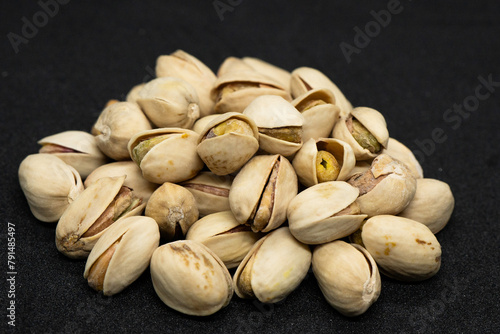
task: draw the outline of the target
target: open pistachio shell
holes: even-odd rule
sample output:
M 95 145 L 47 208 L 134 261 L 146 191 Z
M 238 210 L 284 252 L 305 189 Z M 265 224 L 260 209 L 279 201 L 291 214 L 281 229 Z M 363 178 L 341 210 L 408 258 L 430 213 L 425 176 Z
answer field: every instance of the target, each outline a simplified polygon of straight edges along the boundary
M 192 193 L 195 199 L 197 208 L 198 208 L 200 216 L 205 216 L 212 213 L 230 210 L 229 201 L 229 193 L 234 177 L 230 176 L 220 176 L 216 175 L 211 172 L 200 172 L 197 176 L 180 184 L 181 185 Z
M 257 127 L 251 118 L 243 114 L 239 113 L 230 112 L 221 115 L 208 123 L 200 134 L 198 141 L 197 152 L 208 168 L 216 175 L 227 175 L 237 171 L 256 153 L 259 147 L 259 133 Z M 220 128 L 221 126 L 225 126 L 226 130 L 221 130 L 221 133 L 217 133 L 216 129 Z M 228 124 L 234 124 L 241 123 L 232 127 Z
M 364 313 L 379 297 L 381 290 L 381 278 L 375 261 L 371 255 L 362 247 L 356 244 L 349 244 L 341 240 L 337 240 L 332 242 L 317 246 L 313 251 L 312 264 L 313 271 L 322 292 L 329 304 L 345 316 L 357 316 Z
M 198 133 L 199 134 L 205 129 L 206 125 L 212 121 L 214 119 L 220 116 L 220 114 L 211 114 L 206 116 L 205 116 L 198 119 L 193 125 L 192 130 Z
M 270 77 L 280 84 L 285 90 L 290 91 L 290 87 L 291 73 L 288 71 L 269 63 L 257 58 L 253 57 L 245 57 L 241 59 L 245 62 L 245 63 L 249 65 L 256 71 L 262 74 Z
M 160 237 L 158 226 L 154 220 L 150 218 L 141 216 L 137 216 L 121 219 L 112 225 L 101 237 L 97 242 L 90 253 L 87 260 L 84 273 L 84 278 L 88 280 L 90 286 L 98 291 L 102 291 L 105 296 L 110 296 L 120 292 L 135 281 L 147 268 L 154 250 L 158 247 Z
M 153 254 L 150 267 L 153 286 L 160 299 L 169 307 L 185 314 L 199 316 L 208 316 L 228 305 L 234 292 L 230 274 L 221 260 L 209 248 L 198 242 L 191 240 L 181 240 L 163 245 L 157 248 Z
M 347 179 L 351 177 L 356 174 L 363 173 L 370 169 L 372 160 L 358 160 L 360 161 L 356 161 L 356 163 L 354 167 L 350 172 L 347 177 Z
M 267 235 L 255 243 L 238 267 L 233 277 L 233 284 L 237 295 L 242 298 L 257 298 L 260 302 L 267 303 L 275 303 L 281 301 L 297 288 L 308 272 L 311 262 L 311 252 L 308 246 L 303 244 L 295 239 L 290 233 L 288 227 L 281 227 Z
M 389 155 L 395 159 L 399 160 L 404 163 L 410 170 L 415 178 L 422 178 L 424 177 L 422 168 L 418 161 L 410 149 L 400 142 L 393 138 L 389 138 L 387 145 L 387 147 L 383 149 L 381 153 L 384 153 Z
M 298 188 L 298 184 L 297 177 L 290 162 L 284 157 L 279 155 L 260 155 L 253 158 L 244 166 L 236 176 L 232 184 L 229 195 L 229 199 L 230 207 L 237 221 L 243 224 L 248 222 L 254 231 L 258 231 L 267 232 L 277 228 L 286 220 L 286 211 L 290 201 L 297 194 Z
M 79 195 L 84 189 L 80 175 L 74 168 L 68 165 L 56 156 L 49 154 L 33 154 L 27 156 L 21 163 L 18 170 L 19 183 L 29 205 L 32 214 L 38 219 L 44 222 L 56 222 L 67 208 Z
M 249 226 L 241 225 L 234 217 L 231 211 L 224 211 L 208 215 L 198 220 L 190 227 L 186 236 L 186 240 L 194 240 L 202 243 L 213 251 L 224 263 L 228 269 L 237 267 L 242 260 L 255 243 L 263 235 L 260 233 L 254 233 Z
M 320 244 L 341 238 L 349 235 L 359 228 L 362 222 L 367 216 L 360 213 L 355 201 L 359 193 L 358 189 L 342 181 L 331 181 L 318 184 L 308 188 L 300 193 L 292 199 L 288 207 L 287 214 L 290 231 L 295 238 L 304 243 L 309 244 Z

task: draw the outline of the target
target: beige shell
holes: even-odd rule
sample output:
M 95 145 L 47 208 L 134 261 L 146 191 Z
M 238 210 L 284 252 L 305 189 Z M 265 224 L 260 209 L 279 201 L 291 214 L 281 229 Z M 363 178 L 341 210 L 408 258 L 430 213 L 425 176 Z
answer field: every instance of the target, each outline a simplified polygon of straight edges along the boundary
M 191 128 L 194 123 L 200 116 L 199 99 L 195 90 L 189 83 L 181 79 L 170 77 L 163 77 L 152 80 L 146 84 L 140 92 L 137 101 L 142 110 L 152 123 L 158 127 L 168 127 Z
M 99 239 L 93 248 L 88 257 L 85 267 L 84 278 L 90 280 L 89 284 L 95 279 L 102 280 L 102 291 L 105 296 L 110 296 L 120 292 L 135 281 L 144 272 L 148 266 L 152 255 L 154 251 L 159 245 L 160 236 L 158 226 L 154 220 L 150 218 L 141 216 L 137 216 L 121 219 L 112 225 Z M 116 245 L 110 259 L 105 259 L 107 251 L 114 245 Z M 104 264 L 106 270 L 102 273 L 98 273 L 98 267 L 101 263 L 101 261 L 108 262 Z
M 200 115 L 205 116 L 213 113 L 214 102 L 210 95 L 210 91 L 216 79 L 216 77 L 212 70 L 195 57 L 182 50 L 177 50 L 169 55 L 164 55 L 157 58 L 156 65 L 156 73 L 157 77 L 174 77 L 182 79 L 188 82 L 195 89 L 199 99 Z
M 266 95 L 255 98 L 242 113 L 253 120 L 259 129 L 259 144 L 261 149 L 271 154 L 281 154 L 288 157 L 292 155 L 298 151 L 302 145 L 302 141 L 299 143 L 290 142 L 272 137 L 261 132 L 261 128 L 271 129 L 289 127 L 302 127 L 304 123 L 304 116 L 294 108 L 289 102 L 278 96 Z
M 415 178 L 422 178 L 424 177 L 422 168 L 418 161 L 410 149 L 400 142 L 393 138 L 389 138 L 386 148 L 381 152 L 389 155 L 395 159 L 399 160 L 404 163 L 410 170 Z
M 356 161 L 356 163 L 354 167 L 348 175 L 347 178 L 349 178 L 354 175 L 359 173 L 363 173 L 370 169 L 372 160 L 358 160 L 360 161 Z
M 329 137 L 335 124 L 339 117 L 340 110 L 336 103 L 333 93 L 327 89 L 324 88 L 320 89 L 313 89 L 308 91 L 294 99 L 291 104 L 301 112 L 304 118 L 302 139 L 304 143 L 311 138 L 315 138 Z M 302 111 L 304 105 L 315 100 L 320 100 L 326 102 L 326 104 L 318 105 Z
M 132 151 L 139 142 L 152 137 L 164 135 L 169 135 L 168 138 L 154 146 L 144 157 L 140 163 L 139 167 L 141 168 L 143 177 L 148 181 L 160 184 L 167 182 L 171 182 L 175 183 L 184 181 L 194 177 L 203 167 L 203 163 L 196 152 L 196 148 L 199 135 L 195 132 L 190 130 L 177 128 L 160 128 L 139 133 L 133 136 L 130 140 L 128 146 L 129 153 L 132 157 Z
M 251 65 L 246 62 L 243 61 L 243 59 L 232 56 L 228 56 L 230 57 L 225 58 L 223 62 L 220 65 L 217 71 L 217 77 L 222 77 L 232 72 L 249 72 L 253 71 L 258 72 L 258 71 L 254 69 Z
M 402 163 L 385 154 L 381 154 L 374 159 L 369 170 L 364 173 L 359 173 L 352 176 L 347 182 L 359 188 L 361 193 L 357 200 L 362 212 L 370 216 L 374 216 L 384 214 L 395 215 L 403 211 L 413 198 L 416 191 L 416 181 L 407 167 Z
M 143 88 L 146 84 L 146 82 L 133 86 L 126 96 L 126 102 L 135 103 L 137 103 L 137 99 L 139 98 L 139 93 Z
M 294 70 L 291 77 L 291 88 L 292 96 L 295 98 L 312 89 L 321 88 L 326 88 L 332 91 L 336 100 L 336 104 L 340 109 L 340 114 L 343 118 L 350 113 L 352 109 L 352 105 L 346 98 L 342 92 L 328 77 L 318 70 L 310 67 L 301 67 Z
M 284 157 L 279 155 L 260 155 L 253 158 L 244 166 L 236 176 L 232 184 L 229 195 L 230 208 L 238 222 L 250 224 L 254 231 L 258 231 L 267 232 L 277 228 L 286 220 L 286 211 L 290 201 L 294 198 L 298 191 L 298 184 L 297 177 L 290 162 Z M 266 208 L 271 208 L 269 212 Z M 258 221 L 254 219 L 257 217 Z
M 448 184 L 438 180 L 428 178 L 416 179 L 416 193 L 412 200 L 404 210 L 399 215 L 399 216 L 411 219 L 419 222 L 425 225 L 435 234 L 445 227 L 449 220 L 453 211 L 455 202 L 452 192 Z
M 56 228 L 56 245 L 58 250 L 65 255 L 71 258 L 80 259 L 86 258 L 101 235 L 118 219 L 141 214 L 146 204 L 139 200 L 133 200 L 125 213 L 115 212 L 113 206 L 111 206 L 112 221 L 111 225 L 102 225 L 93 233 L 85 234 L 89 229 L 95 227 L 96 222 L 100 222 L 104 214 L 107 215 L 107 209 L 114 200 L 122 187 L 125 176 L 112 178 L 110 177 L 101 178 L 84 190 L 70 205 L 64 212 L 59 221 Z M 114 218 L 118 213 L 120 216 Z
M 85 187 L 89 187 L 94 182 L 103 177 L 117 177 L 127 175 L 123 185 L 132 189 L 133 189 L 135 195 L 140 198 L 146 203 L 154 191 L 158 188 L 158 184 L 152 183 L 144 179 L 142 176 L 141 170 L 134 161 L 121 161 L 117 162 L 114 162 L 100 166 L 96 169 L 86 178 L 84 183 Z
M 209 248 L 198 242 L 191 240 L 183 240 L 166 244 L 157 248 L 152 256 L 150 268 L 153 286 L 157 294 L 164 303 L 171 308 L 188 315 L 205 316 L 213 314 L 229 304 L 234 292 L 230 275 L 223 263 Z
M 282 227 L 270 233 L 255 243 L 238 267 L 233 277 L 233 284 L 237 295 L 241 298 L 257 298 L 260 302 L 267 303 L 275 303 L 281 301 L 297 288 L 306 275 L 310 267 L 312 254 L 308 246 L 301 243 L 294 238 L 290 233 L 288 227 Z
M 158 223 L 161 236 L 169 241 L 176 239 L 184 238 L 189 228 L 198 218 L 199 214 L 194 197 L 188 190 L 181 186 L 173 183 L 166 182 L 157 189 L 154 192 L 147 203 L 145 211 L 145 215 L 152 218 Z
M 208 123 L 200 134 L 197 149 L 197 153 L 211 171 L 217 175 L 227 175 L 237 171 L 256 153 L 259 148 L 259 133 L 257 127 L 252 119 L 244 114 L 230 112 L 221 115 Z M 225 134 L 207 139 L 205 138 L 209 131 L 216 126 L 231 119 L 235 119 L 243 121 L 249 125 L 253 131 L 253 135 L 234 132 L 230 132 Z
M 198 208 L 200 216 L 205 216 L 212 213 L 230 210 L 229 199 L 229 193 L 234 177 L 230 176 L 220 176 L 216 175 L 211 172 L 200 172 L 198 175 L 191 179 L 180 184 L 192 193 L 195 199 L 197 208 Z
M 68 165 L 54 155 L 48 154 L 33 154 L 27 156 L 21 163 L 18 170 L 18 177 L 21 188 L 26 198 L 32 214 L 39 220 L 45 222 L 57 222 L 66 209 L 79 195 L 84 189 L 80 175 L 74 168 Z
M 425 225 L 410 219 L 388 215 L 379 215 L 371 218 L 363 225 L 361 235 L 364 246 L 373 257 L 379 266 L 380 271 L 387 276 L 400 280 L 407 281 L 419 281 L 427 279 L 435 275 L 440 268 L 441 262 L 441 247 L 438 241 L 432 232 Z
M 341 181 L 331 181 L 315 185 L 306 189 L 293 198 L 288 206 L 287 215 L 290 231 L 295 238 L 304 243 L 309 244 L 320 244 L 332 241 L 349 235 L 358 229 L 363 221 L 367 216 L 359 213 L 359 209 L 356 210 L 356 206 L 355 202 L 359 192 L 357 188 L 351 186 L 345 182 Z M 347 208 L 348 212 L 341 212 Z M 350 209 L 351 204 L 355 208 Z
M 97 120 L 92 129 L 92 133 L 96 138 L 97 145 L 101 151 L 109 157 L 116 160 L 131 160 L 127 149 L 127 145 L 130 139 L 139 132 L 151 129 L 150 123 L 137 104 L 129 102 L 119 102 L 110 105 L 103 110 Z
M 186 240 L 194 240 L 202 243 L 213 251 L 224 263 L 228 269 L 237 267 L 255 243 L 263 235 L 260 233 L 254 233 L 248 226 L 240 224 L 234 217 L 231 211 L 224 211 L 208 215 L 198 220 L 190 227 L 186 236 Z
M 319 183 L 318 181 L 316 163 L 316 158 L 319 150 L 325 150 L 333 155 L 341 167 L 339 174 L 336 180 L 343 181 L 347 179 L 355 166 L 356 162 L 353 150 L 348 144 L 340 140 L 332 138 L 324 138 L 314 139 L 312 138 L 303 144 L 302 148 L 296 154 L 292 162 L 294 168 L 297 174 L 299 180 L 304 186 L 309 187 Z
M 365 313 L 370 306 L 378 299 L 381 291 L 381 278 L 375 261 L 371 255 L 361 246 L 354 244 L 349 244 L 341 240 L 337 240 L 332 242 L 317 246 L 313 251 L 312 262 L 313 271 L 322 292 L 328 303 L 342 314 L 346 316 L 357 316 Z
M 212 121 L 214 119 L 220 116 L 220 114 L 212 114 L 199 118 L 193 125 L 192 130 L 198 133 L 199 134 L 205 129 L 206 125 Z
M 46 137 L 38 141 L 38 144 L 43 145 L 39 153 L 47 153 L 55 155 L 69 165 L 75 168 L 82 178 L 86 178 L 94 169 L 106 163 L 108 159 L 98 148 L 96 142 L 95 137 L 89 133 L 81 131 L 66 131 Z M 62 147 L 62 150 L 57 149 Z
M 269 63 L 257 58 L 251 57 L 243 57 L 242 60 L 253 69 L 258 72 L 262 74 L 270 77 L 280 84 L 286 91 L 290 92 L 290 87 L 291 73 L 288 71 Z

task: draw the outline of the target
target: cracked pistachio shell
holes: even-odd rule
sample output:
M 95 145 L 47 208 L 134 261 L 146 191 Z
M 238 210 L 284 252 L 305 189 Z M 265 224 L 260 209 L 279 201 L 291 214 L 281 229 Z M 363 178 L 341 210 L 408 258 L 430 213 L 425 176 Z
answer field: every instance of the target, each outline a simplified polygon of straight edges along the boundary
M 381 153 L 384 153 L 389 155 L 395 159 L 399 160 L 404 163 L 410 170 L 415 178 L 423 178 L 423 170 L 421 166 L 416 158 L 409 148 L 400 142 L 393 138 L 389 138 L 387 145 L 387 147 L 383 149 Z
M 90 286 L 98 291 L 102 291 L 105 296 L 110 296 L 120 292 L 135 281 L 147 268 L 154 250 L 158 247 L 160 237 L 158 226 L 154 220 L 148 217 L 137 216 L 121 219 L 113 224 L 99 239 L 88 256 L 84 272 L 84 278 L 88 280 Z
M 304 117 L 302 140 L 305 142 L 311 138 L 315 138 L 329 137 L 335 123 L 339 117 L 340 110 L 336 103 L 333 93 L 327 89 L 323 88 L 321 89 L 313 89 L 306 92 L 294 99 L 291 103 L 296 109 L 300 111 Z M 326 103 L 307 108 L 306 106 L 314 101 L 318 101 L 318 100 Z
M 362 241 L 365 247 L 375 260 L 379 266 L 381 273 L 398 280 L 407 281 L 419 281 L 427 279 L 435 275 L 439 270 L 441 263 L 441 247 L 435 236 L 427 226 L 413 220 L 401 217 L 386 215 L 379 215 L 371 218 L 363 225 L 361 235 Z
M 175 183 L 184 181 L 193 178 L 203 167 L 203 163 L 196 151 L 198 136 L 196 132 L 190 130 L 178 128 L 160 128 L 139 133 L 133 136 L 129 141 L 128 148 L 130 156 L 132 156 L 132 151 L 141 141 L 153 138 L 159 136 L 168 135 L 166 139 L 153 146 L 144 156 L 140 162 L 136 161 L 142 171 L 143 178 L 151 182 L 161 184 L 165 182 L 171 182 Z
M 296 142 L 288 141 L 276 138 L 263 133 L 261 128 L 270 129 L 276 129 L 294 127 L 300 128 L 299 131 L 301 133 L 304 122 L 304 116 L 294 107 L 287 101 L 280 96 L 266 95 L 255 98 L 242 113 L 253 120 L 259 129 L 259 144 L 261 149 L 271 154 L 280 154 L 287 157 L 292 155 L 300 149 L 303 142 L 300 134 L 300 142 Z
M 228 305 L 234 292 L 230 274 L 222 261 L 209 248 L 198 242 L 191 240 L 181 240 L 160 246 L 154 252 L 151 260 L 150 269 L 154 288 L 157 294 L 164 303 L 171 308 L 185 314 L 199 316 L 208 316 Z
M 146 84 L 145 82 L 134 86 L 128 93 L 126 96 L 126 102 L 135 103 L 137 103 L 137 99 L 139 98 L 139 93 L 143 88 Z
M 385 154 L 381 154 L 374 159 L 369 170 L 363 173 L 353 175 L 347 182 L 352 185 L 360 188 L 360 195 L 357 201 L 360 207 L 362 213 L 367 214 L 369 217 L 384 214 L 395 215 L 403 211 L 413 198 L 416 191 L 416 180 L 412 175 L 408 168 L 402 163 Z
M 177 50 L 169 55 L 163 55 L 157 58 L 156 65 L 156 73 L 157 77 L 174 77 L 182 79 L 190 84 L 195 90 L 199 99 L 200 115 L 205 116 L 213 113 L 214 102 L 210 95 L 211 89 L 215 82 L 216 78 L 215 74 L 205 64 L 195 57 L 182 50 Z
M 351 147 L 346 143 L 340 140 L 332 138 L 324 138 L 314 139 L 312 138 L 303 144 L 302 148 L 296 154 L 292 162 L 294 168 L 297 174 L 299 180 L 304 186 L 309 187 L 319 183 L 317 175 L 316 161 L 318 153 L 321 150 L 331 153 L 339 164 L 340 168 L 339 174 L 335 180 L 342 181 L 346 180 L 354 167 L 356 163 L 355 157 Z
M 193 125 L 192 130 L 199 134 L 205 129 L 206 125 L 216 118 L 220 116 L 220 114 L 212 114 L 199 118 Z
M 435 234 L 445 227 L 451 216 L 455 203 L 453 194 L 448 184 L 439 180 L 427 178 L 416 179 L 416 193 L 412 200 L 404 210 L 399 215 L 399 216 L 411 219 L 419 222 L 425 225 Z
M 263 235 L 260 233 L 254 233 L 249 226 L 241 225 L 234 217 L 231 211 L 224 211 L 208 215 L 198 220 L 190 227 L 186 236 L 186 240 L 194 240 L 202 243 L 214 252 L 224 263 L 228 269 L 237 267 L 255 243 Z
M 216 175 L 211 172 L 200 172 L 197 176 L 180 184 L 182 186 L 191 192 L 195 199 L 197 208 L 198 208 L 200 216 L 205 216 L 217 212 L 230 210 L 229 201 L 229 193 L 234 177 L 230 176 L 220 176 Z
M 317 280 L 321 290 L 328 303 L 343 315 L 352 317 L 360 315 L 366 312 L 369 307 L 378 299 L 381 291 L 381 278 L 375 261 L 371 255 L 362 247 L 356 244 L 350 244 L 340 240 L 336 240 L 316 247 L 313 252 L 312 261 L 313 272 Z
M 168 127 L 191 128 L 195 121 L 200 117 L 199 100 L 195 89 L 187 82 L 181 79 L 170 77 L 164 77 L 155 79 L 147 83 L 139 93 L 138 103 L 144 113 L 155 126 L 160 127 Z
M 97 145 L 102 152 L 109 157 L 115 160 L 130 160 L 130 156 L 127 147 L 129 141 L 135 134 L 152 128 L 148 120 L 137 104 L 129 102 L 118 102 L 110 105 L 103 110 L 97 120 L 92 129 L 92 134 L 95 136 Z
M 229 199 L 230 207 L 237 221 L 242 224 L 247 223 L 251 225 L 252 229 L 256 232 L 258 231 L 267 232 L 277 228 L 286 221 L 286 211 L 290 201 L 294 198 L 298 191 L 298 184 L 297 177 L 290 162 L 284 157 L 279 155 L 260 155 L 253 158 L 244 166 L 236 176 L 231 186 L 229 194 Z M 258 221 L 255 220 L 255 216 L 258 216 Z
M 96 142 L 95 137 L 89 133 L 81 131 L 66 131 L 46 137 L 38 141 L 38 144 L 43 145 L 39 153 L 47 153 L 55 155 L 69 165 L 75 168 L 82 178 L 86 178 L 94 169 L 106 163 L 108 159 L 98 148 Z
M 288 227 L 282 227 L 265 236 L 255 243 L 238 267 L 233 277 L 233 284 L 237 295 L 241 298 L 257 298 L 260 302 L 267 303 L 275 303 L 281 301 L 297 288 L 305 277 L 310 267 L 312 254 L 308 246 L 296 240 L 290 233 Z
M 289 92 L 290 92 L 290 87 L 291 73 L 288 71 L 269 63 L 257 58 L 251 57 L 245 57 L 241 59 L 253 69 L 258 72 L 262 74 L 270 77 L 277 82 Z
M 84 190 L 76 200 L 72 202 L 60 218 L 56 228 L 56 246 L 59 251 L 70 258 L 79 259 L 86 259 L 97 241 L 107 229 L 115 223 L 118 219 L 142 214 L 145 204 L 135 199 L 123 214 L 122 212 L 116 221 L 114 217 L 110 225 L 104 225 L 92 234 L 86 236 L 86 232 L 99 220 L 110 204 L 112 204 L 122 187 L 125 176 L 119 177 L 109 177 L 101 178 Z M 112 214 L 120 214 L 113 211 Z
M 362 147 L 354 138 L 348 128 L 347 123 L 351 116 L 357 119 L 373 136 L 381 146 L 381 149 L 387 147 L 387 143 L 389 138 L 389 135 L 384 117 L 381 113 L 374 109 L 366 107 L 357 107 L 352 110 L 351 114 L 344 118 L 341 118 L 335 125 L 332 132 L 332 137 L 345 141 L 352 147 L 357 160 L 368 160 L 373 158 L 382 152 L 374 153 L 370 152 L 369 150 Z
M 310 90 L 318 88 L 325 88 L 331 90 L 334 95 L 336 100 L 336 104 L 340 109 L 340 115 L 343 117 L 349 114 L 352 109 L 353 109 L 351 103 L 346 98 L 342 92 L 328 77 L 318 70 L 310 67 L 301 67 L 294 70 L 291 77 L 291 88 L 292 96 L 296 98 Z
M 117 162 L 114 162 L 100 166 L 96 169 L 86 178 L 84 183 L 85 187 L 89 187 L 94 182 L 103 177 L 117 177 L 127 175 L 123 185 L 132 189 L 133 189 L 135 195 L 140 198 L 146 203 L 153 192 L 158 188 L 158 184 L 152 183 L 144 179 L 142 176 L 141 170 L 134 161 L 121 161 Z
M 315 185 L 306 189 L 293 198 L 288 207 L 287 214 L 290 231 L 295 238 L 300 241 L 307 244 L 320 244 L 338 239 L 347 236 L 356 231 L 367 216 L 360 213 L 355 202 L 359 193 L 358 189 L 342 181 L 331 181 Z
M 259 147 L 259 133 L 257 127 L 251 118 L 241 113 L 229 112 L 221 115 L 207 124 L 204 129 L 200 134 L 198 141 L 197 152 L 200 157 L 208 168 L 216 175 L 227 175 L 237 171 L 256 153 Z M 248 124 L 252 131 L 252 135 L 247 133 L 230 132 L 207 139 L 206 137 L 210 130 L 220 124 L 231 120 L 237 120 L 242 121 Z
M 39 220 L 45 222 L 57 222 L 66 209 L 79 195 L 84 189 L 80 175 L 74 168 L 68 165 L 56 156 L 49 154 L 33 154 L 27 156 L 21 163 L 18 170 L 19 183 L 26 198 L 32 214 Z
M 183 238 L 186 234 L 189 228 L 194 222 L 198 220 L 199 214 L 194 197 L 186 188 L 176 184 L 167 182 L 157 188 L 150 198 L 146 206 L 145 215 L 152 218 L 158 223 L 161 236 L 167 240 Z

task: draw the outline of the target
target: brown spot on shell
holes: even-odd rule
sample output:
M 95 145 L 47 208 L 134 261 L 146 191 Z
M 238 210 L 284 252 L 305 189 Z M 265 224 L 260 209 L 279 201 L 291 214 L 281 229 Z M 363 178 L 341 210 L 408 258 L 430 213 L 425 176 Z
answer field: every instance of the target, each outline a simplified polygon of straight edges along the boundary
M 440 262 L 441 258 L 441 256 L 439 256 L 435 258 L 435 262 Z
M 420 244 L 425 245 L 427 242 L 423 240 L 421 240 L 417 238 L 418 239 L 415 239 L 416 242 Z

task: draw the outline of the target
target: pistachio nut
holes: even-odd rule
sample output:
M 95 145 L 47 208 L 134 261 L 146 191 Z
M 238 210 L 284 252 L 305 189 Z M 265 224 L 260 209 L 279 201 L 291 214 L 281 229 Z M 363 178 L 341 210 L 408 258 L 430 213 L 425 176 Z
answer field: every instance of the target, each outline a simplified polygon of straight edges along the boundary
M 143 177 L 148 181 L 160 184 L 167 182 L 178 183 L 193 178 L 203 167 L 203 163 L 196 151 L 196 148 L 199 135 L 195 132 L 190 130 L 178 128 L 161 128 L 138 133 L 131 138 L 128 144 L 129 154 L 141 169 Z
M 150 269 L 153 286 L 157 294 L 164 303 L 171 308 L 188 315 L 203 316 L 211 315 L 229 304 L 234 292 L 230 274 L 223 263 L 209 248 L 198 242 L 191 240 L 180 240 L 160 246 L 155 250 L 151 259 Z
M 66 131 L 46 137 L 38 141 L 38 144 L 42 145 L 38 153 L 42 153 L 53 154 L 77 170 L 82 178 L 86 178 L 93 170 L 107 162 L 107 157 L 98 149 L 96 142 L 95 137 L 89 133 L 81 131 Z
M 356 201 L 359 190 L 343 181 L 331 181 L 318 184 L 308 188 L 301 192 L 291 200 L 287 210 L 287 214 L 290 231 L 295 238 L 300 241 L 307 244 L 320 244 L 332 241 L 349 235 L 358 229 L 363 221 L 367 216 L 360 213 L 360 209 Z
M 281 154 L 288 157 L 297 152 L 302 147 L 302 128 L 304 121 L 304 116 L 288 102 L 279 96 L 267 95 L 260 96 L 253 100 L 242 113 L 254 121 L 258 128 L 259 134 L 259 144 L 261 149 L 271 154 Z
M 419 281 L 427 279 L 435 275 L 440 268 L 441 262 L 441 247 L 435 236 L 427 226 L 416 221 L 406 218 L 388 215 L 373 216 L 362 226 L 361 236 L 364 246 L 373 257 L 377 263 L 381 272 L 382 273 L 392 278 L 404 281 Z
M 286 211 L 290 201 L 294 198 L 298 191 L 298 184 L 297 177 L 290 162 L 284 157 L 280 155 L 260 155 L 253 158 L 244 166 L 236 176 L 231 186 L 229 194 L 229 199 L 230 207 L 237 221 L 242 224 L 249 224 L 254 232 L 260 231 L 267 232 L 277 228 L 286 220 Z
M 110 296 L 120 292 L 135 281 L 146 269 L 149 265 L 151 257 L 154 251 L 159 245 L 160 236 L 158 226 L 154 220 L 150 218 L 141 216 L 137 216 L 120 219 L 106 230 L 93 247 L 87 259 L 84 274 L 84 278 L 87 280 L 90 287 L 97 291 L 102 291 L 105 296 Z
M 416 191 L 416 180 L 412 175 L 409 169 L 401 162 L 392 158 L 386 154 L 380 154 L 372 162 L 370 169 L 365 172 L 352 175 L 347 182 L 359 189 L 359 198 L 356 200 L 360 207 L 362 213 L 372 216 L 384 214 L 395 215 L 403 211 L 413 198 Z
M 297 288 L 305 277 L 311 264 L 311 252 L 308 246 L 303 244 L 295 239 L 290 233 L 288 227 L 281 227 L 265 236 L 255 243 L 238 267 L 233 277 L 233 284 L 237 295 L 241 298 L 255 298 L 264 303 L 275 303 L 281 301 Z
M 411 219 L 419 222 L 425 225 L 435 234 L 445 227 L 449 220 L 453 211 L 455 202 L 452 192 L 448 184 L 439 180 L 427 178 L 416 179 L 416 190 L 415 195 L 412 200 L 404 210 L 399 213 L 399 216 Z
M 39 220 L 45 222 L 57 222 L 66 209 L 79 195 L 84 189 L 80 175 L 75 169 L 67 164 L 57 157 L 51 154 L 33 154 L 27 156 L 21 163 L 18 170 L 18 177 L 21 188 L 26 198 L 32 214 Z
M 346 180 L 354 167 L 356 162 L 353 150 L 348 144 L 340 140 L 332 138 L 323 138 L 315 139 L 311 138 L 305 142 L 292 161 L 292 164 L 297 174 L 299 180 L 304 186 L 309 187 L 322 182 L 334 181 L 338 180 L 341 181 Z
M 290 92 L 290 87 L 291 73 L 288 71 L 269 63 L 257 58 L 253 57 L 243 57 L 242 60 L 244 62 L 256 71 L 273 79 L 281 85 L 286 91 Z
M 80 259 L 86 258 L 101 235 L 118 219 L 141 214 L 145 205 L 141 199 L 135 197 L 133 191 L 129 188 L 122 186 L 126 176 L 119 177 L 105 177 L 98 180 L 83 191 L 69 206 L 64 212 L 59 221 L 56 228 L 56 245 L 58 250 L 65 255 L 71 258 Z
M 143 89 L 146 84 L 145 82 L 140 84 L 133 86 L 130 91 L 127 93 L 126 98 L 126 102 L 135 103 L 137 103 L 137 99 L 139 98 L 139 92 Z
M 216 175 L 211 172 L 200 172 L 197 176 L 180 184 L 182 186 L 191 192 L 195 199 L 197 208 L 198 208 L 200 217 L 217 212 L 230 210 L 229 201 L 229 193 L 234 177 L 230 176 L 220 176 Z
M 151 129 L 150 123 L 137 104 L 129 102 L 118 102 L 106 107 L 101 113 L 92 129 L 92 134 L 95 136 L 97 145 L 102 152 L 109 157 L 115 160 L 130 160 L 130 156 L 127 147 L 128 142 L 136 133 Z
M 181 79 L 170 77 L 163 77 L 154 79 L 147 83 L 139 93 L 139 97 L 137 101 L 142 110 L 152 123 L 158 127 L 168 127 L 191 128 L 195 121 L 200 117 L 199 100 L 195 89 L 187 82 Z
M 312 268 L 321 290 L 328 303 L 343 315 L 351 317 L 360 315 L 366 312 L 369 307 L 378 299 L 381 291 L 381 278 L 375 261 L 366 249 L 356 244 L 350 244 L 340 240 L 336 240 L 316 247 L 313 252 L 312 261 Z
M 421 166 L 416 158 L 410 149 L 400 142 L 393 138 L 389 138 L 387 145 L 387 147 L 383 149 L 381 153 L 385 153 L 398 160 L 404 163 L 410 170 L 415 178 L 423 178 L 423 170 Z
M 220 114 L 211 114 L 206 116 L 205 116 L 198 119 L 193 125 L 192 130 L 197 133 L 199 134 L 205 129 L 206 125 L 212 121 L 214 119 L 220 116 Z
M 202 243 L 214 252 L 224 263 L 228 269 L 237 267 L 255 243 L 263 235 L 260 233 L 254 233 L 249 226 L 239 223 L 234 217 L 231 211 L 224 211 L 208 215 L 198 220 L 190 227 L 186 236 L 186 240 L 194 240 Z
M 195 57 L 182 50 L 177 50 L 169 55 L 164 55 L 157 58 L 156 65 L 156 73 L 157 77 L 174 77 L 182 79 L 192 85 L 196 92 L 199 99 L 200 115 L 205 116 L 213 113 L 214 102 L 210 95 L 210 91 L 216 79 L 215 75 L 209 67 Z
M 208 168 L 216 175 L 227 175 L 237 171 L 256 153 L 259 148 L 259 133 L 257 127 L 251 118 L 241 113 L 228 112 L 219 116 L 207 124 L 205 128 L 200 134 L 198 141 L 197 152 L 200 157 Z

